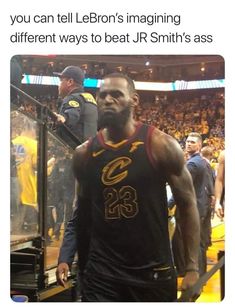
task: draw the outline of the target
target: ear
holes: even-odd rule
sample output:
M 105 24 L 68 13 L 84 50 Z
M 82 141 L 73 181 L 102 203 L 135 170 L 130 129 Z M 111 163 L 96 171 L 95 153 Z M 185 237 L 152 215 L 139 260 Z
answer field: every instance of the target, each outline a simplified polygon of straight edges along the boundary
M 74 86 L 75 84 L 75 82 L 73 78 L 69 78 L 71 79 L 68 79 L 68 85 L 70 86 Z
M 136 93 L 133 93 L 132 98 L 131 107 L 135 108 L 136 107 L 139 105 L 139 97 L 138 93 L 134 92 Z

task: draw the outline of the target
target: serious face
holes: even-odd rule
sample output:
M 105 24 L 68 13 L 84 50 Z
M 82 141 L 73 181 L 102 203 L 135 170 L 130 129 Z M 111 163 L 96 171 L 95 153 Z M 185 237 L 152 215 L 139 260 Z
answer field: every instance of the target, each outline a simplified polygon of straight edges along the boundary
M 60 78 L 60 82 L 59 86 L 58 91 L 60 97 L 63 98 L 67 95 L 69 94 L 71 84 L 72 80 L 67 78 L 62 78 L 64 77 Z
M 118 124 L 119 127 L 125 125 L 129 118 L 133 107 L 137 104 L 137 95 L 130 90 L 128 82 L 124 78 L 117 77 L 113 78 L 106 78 L 101 86 L 99 91 L 97 95 L 97 101 L 99 113 L 99 127 L 113 127 Z
M 192 136 L 188 136 L 187 140 L 186 141 L 186 152 L 190 155 L 191 155 L 200 151 L 201 147 L 201 141 L 196 137 Z

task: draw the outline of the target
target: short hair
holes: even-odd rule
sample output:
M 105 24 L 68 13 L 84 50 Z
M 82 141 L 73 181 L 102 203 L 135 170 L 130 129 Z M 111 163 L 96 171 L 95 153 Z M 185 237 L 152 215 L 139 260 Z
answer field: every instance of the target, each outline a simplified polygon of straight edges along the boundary
M 202 144 L 202 137 L 199 133 L 195 132 L 190 132 L 192 133 L 189 133 L 188 137 L 194 137 L 198 139 L 198 142 L 199 140 Z
M 135 86 L 134 82 L 130 77 L 126 75 L 121 73 L 115 72 L 116 73 L 111 73 L 104 76 L 104 79 L 113 78 L 121 78 L 126 80 L 128 84 L 128 87 L 131 93 L 135 92 Z
M 213 151 L 212 147 L 208 146 L 204 146 L 201 150 L 201 152 L 203 156 L 204 157 L 210 159 L 213 155 Z

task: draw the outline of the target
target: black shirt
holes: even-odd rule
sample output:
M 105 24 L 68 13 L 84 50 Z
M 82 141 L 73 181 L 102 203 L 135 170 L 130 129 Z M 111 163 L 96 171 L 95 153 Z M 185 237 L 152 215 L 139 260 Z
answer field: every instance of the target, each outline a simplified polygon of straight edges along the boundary
M 60 108 L 59 113 L 64 116 L 66 120 L 64 124 L 68 127 L 71 132 L 78 138 L 80 144 L 85 141 L 90 137 L 96 136 L 97 128 L 97 121 L 98 117 L 97 106 L 96 101 L 90 93 L 82 92 L 77 89 L 72 92 L 67 96 L 63 100 L 62 104 Z M 69 143 L 69 138 L 68 134 L 64 128 L 61 124 L 57 129 L 57 132 L 62 139 L 68 143 Z
M 151 162 L 150 143 L 151 132 L 154 128 L 139 123 L 135 133 L 127 140 L 112 146 L 104 143 L 101 131 L 92 141 L 89 148 L 90 154 L 86 168 L 86 172 L 90 186 L 90 197 L 92 201 L 92 216 L 90 249 L 87 266 L 87 273 L 108 277 L 116 280 L 133 282 L 138 284 L 145 283 L 152 283 L 155 270 L 172 268 L 172 259 L 168 231 L 168 216 L 166 190 L 166 181 L 164 175 L 159 167 L 153 167 Z

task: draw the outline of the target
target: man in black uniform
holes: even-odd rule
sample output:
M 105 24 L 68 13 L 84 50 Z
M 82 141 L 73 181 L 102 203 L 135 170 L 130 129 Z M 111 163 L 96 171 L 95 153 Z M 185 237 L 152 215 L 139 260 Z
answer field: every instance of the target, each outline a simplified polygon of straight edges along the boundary
M 153 127 L 134 121 L 133 113 L 138 101 L 138 96 L 135 90 L 133 81 L 123 74 L 112 74 L 106 76 L 97 96 L 99 111 L 99 124 L 100 130 L 96 137 L 77 148 L 74 157 L 74 171 L 80 185 L 80 191 L 78 206 L 66 232 L 57 270 L 57 280 L 59 284 L 64 285 L 67 278 L 68 270 L 77 244 L 82 260 L 83 280 L 82 301 L 108 301 L 112 302 L 123 301 L 152 301 L 166 302 L 173 301 L 177 298 L 176 276 L 172 256 L 168 230 L 168 212 L 166 192 L 166 181 L 170 184 L 175 199 L 182 216 L 182 227 L 186 250 L 186 272 L 181 288 L 186 289 L 193 285 L 198 279 L 199 220 L 192 180 L 185 166 L 182 150 L 176 141 L 171 137 Z
M 81 143 L 88 139 L 90 137 L 95 135 L 97 131 L 97 121 L 98 115 L 97 110 L 97 106 L 96 102 L 94 98 L 90 93 L 84 92 L 83 84 L 84 78 L 84 73 L 79 67 L 75 66 L 68 66 L 60 73 L 53 73 L 60 77 L 59 93 L 59 97 L 63 99 L 59 112 L 59 114 L 55 113 L 58 122 L 57 131 L 60 137 L 68 143 L 69 141 L 68 134 L 62 125 L 59 125 L 62 123 L 76 136 Z

